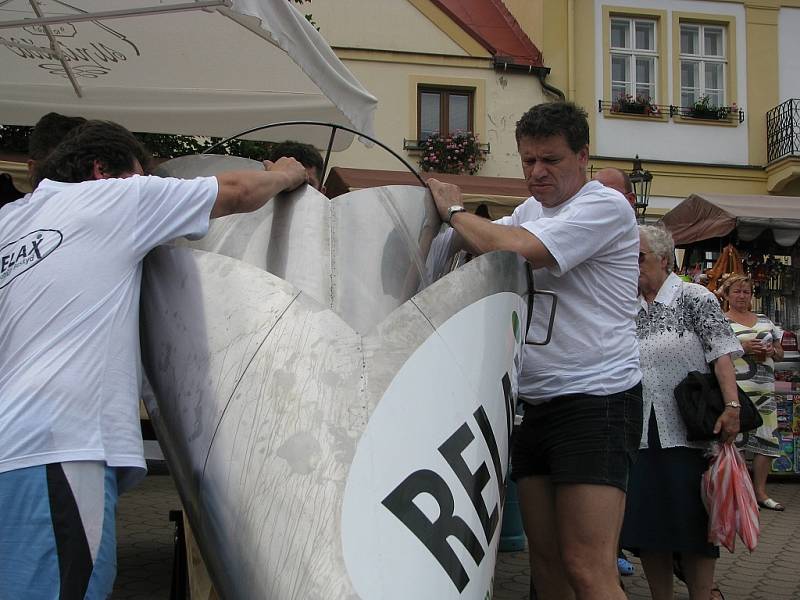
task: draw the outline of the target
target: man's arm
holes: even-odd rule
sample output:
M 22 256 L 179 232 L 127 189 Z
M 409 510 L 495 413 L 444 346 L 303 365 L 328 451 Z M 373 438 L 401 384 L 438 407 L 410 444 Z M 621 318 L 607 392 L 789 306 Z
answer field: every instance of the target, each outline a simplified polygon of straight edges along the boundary
M 216 176 L 218 183 L 218 194 L 211 213 L 211 218 L 216 218 L 236 213 L 250 212 L 262 207 L 268 201 L 280 192 L 292 190 L 307 182 L 307 173 L 302 164 L 292 158 L 283 157 L 274 163 L 270 161 L 264 161 L 265 171 L 230 171 L 221 173 Z
M 462 212 L 452 215 L 451 224 L 458 234 L 462 244 L 475 255 L 497 250 L 504 250 L 518 253 L 536 268 L 557 266 L 555 259 L 549 251 L 535 235 L 521 227 L 496 224 L 476 215 Z M 435 201 L 440 217 L 444 220 L 450 207 L 463 204 L 463 198 L 460 189 L 455 185 L 441 182 L 435 179 L 428 179 L 427 183 Z

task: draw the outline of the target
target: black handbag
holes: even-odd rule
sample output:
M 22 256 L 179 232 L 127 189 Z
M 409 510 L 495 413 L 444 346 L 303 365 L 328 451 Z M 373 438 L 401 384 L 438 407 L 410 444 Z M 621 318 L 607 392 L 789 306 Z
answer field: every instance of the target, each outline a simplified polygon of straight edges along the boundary
M 692 371 L 677 385 L 674 391 L 674 396 L 679 410 L 687 429 L 687 441 L 702 441 L 718 439 L 719 435 L 713 433 L 714 425 L 725 408 L 721 389 L 714 373 L 701 373 L 697 371 Z M 739 416 L 741 432 L 751 431 L 759 427 L 763 422 L 761 415 L 749 396 L 737 385 L 740 412 Z

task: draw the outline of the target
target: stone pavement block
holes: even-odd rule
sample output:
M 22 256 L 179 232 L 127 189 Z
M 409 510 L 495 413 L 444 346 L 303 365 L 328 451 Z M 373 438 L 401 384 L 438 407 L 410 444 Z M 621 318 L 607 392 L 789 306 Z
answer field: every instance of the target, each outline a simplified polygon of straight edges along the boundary
M 172 480 L 168 475 L 151 475 L 139 486 L 120 498 L 118 513 L 118 574 L 112 600 L 168 600 L 172 573 L 174 524 L 169 521 L 169 511 L 180 509 L 180 502 Z M 716 579 L 728 600 L 800 600 L 800 482 L 770 483 L 768 487 L 769 494 L 788 508 L 784 513 L 762 510 L 760 514 L 762 535 L 755 551 L 751 556 L 739 539 L 733 555 L 723 549 L 716 570 Z M 498 554 L 493 600 L 527 600 L 530 571 L 527 551 Z M 623 578 L 628 600 L 650 600 L 650 592 L 639 560 L 629 555 L 636 568 L 636 574 Z M 688 600 L 687 588 L 675 580 L 675 600 Z

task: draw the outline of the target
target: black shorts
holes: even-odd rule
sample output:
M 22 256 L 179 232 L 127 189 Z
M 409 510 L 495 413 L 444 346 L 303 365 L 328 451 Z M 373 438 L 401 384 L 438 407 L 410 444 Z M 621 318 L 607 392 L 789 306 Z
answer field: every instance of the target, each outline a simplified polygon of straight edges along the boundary
M 564 395 L 538 405 L 526 404 L 524 417 L 520 426 L 514 433 L 512 456 L 512 480 L 518 480 L 530 476 L 548 476 L 553 483 L 580 483 L 610 485 L 626 491 L 630 469 L 637 456 L 642 432 L 642 389 L 640 383 L 629 390 L 606 396 L 595 396 L 582 394 Z

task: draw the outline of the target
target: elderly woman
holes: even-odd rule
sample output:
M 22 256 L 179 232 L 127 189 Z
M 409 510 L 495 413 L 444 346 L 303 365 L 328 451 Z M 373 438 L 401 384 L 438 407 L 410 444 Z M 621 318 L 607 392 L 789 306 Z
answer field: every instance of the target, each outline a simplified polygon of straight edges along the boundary
M 743 275 L 732 275 L 725 280 L 720 290 L 729 307 L 726 317 L 730 320 L 731 327 L 742 345 L 745 355 L 734 362 L 739 384 L 755 403 L 764 422 L 755 432 L 748 435 L 746 449 L 753 452 L 753 481 L 757 502 L 763 508 L 779 511 L 784 511 L 784 506 L 769 497 L 766 490 L 766 484 L 771 458 L 781 456 L 778 438 L 776 434 L 778 426 L 775 393 L 774 361 L 783 359 L 783 350 L 780 344 L 782 332 L 766 315 L 754 313 L 750 310 L 753 291 L 751 278 Z
M 622 533 L 622 546 L 640 556 L 653 600 L 671 600 L 673 596 L 673 555 L 680 556 L 691 600 L 709 600 L 712 596 L 714 569 L 720 550 L 707 542 L 708 518 L 701 499 L 700 485 L 702 472 L 706 471 L 708 443 L 689 442 L 674 397 L 674 388 L 691 371 L 709 372 L 710 365 L 720 383 L 726 407 L 714 426 L 723 442 L 732 444 L 739 430 L 739 413 L 733 357 L 741 355 L 741 347 L 722 312 L 716 297 L 702 286 L 684 282 L 672 272 L 674 261 L 674 245 L 670 234 L 661 227 L 640 226 L 640 308 L 637 318 L 645 423 L 637 461 L 631 474 Z

